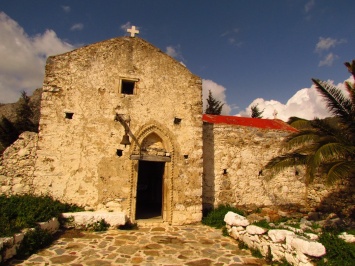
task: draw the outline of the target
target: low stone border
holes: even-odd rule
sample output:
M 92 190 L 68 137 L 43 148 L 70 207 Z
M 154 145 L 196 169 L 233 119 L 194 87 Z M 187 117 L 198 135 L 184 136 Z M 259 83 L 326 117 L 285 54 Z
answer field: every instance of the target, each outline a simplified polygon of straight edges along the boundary
M 69 228 L 73 227 L 76 228 L 86 228 L 86 226 L 103 220 L 110 225 L 111 228 L 116 228 L 121 225 L 125 225 L 127 223 L 128 219 L 124 213 L 120 212 L 93 211 L 95 212 L 81 212 L 63 213 L 61 217 L 65 219 L 64 223 L 64 227 Z
M 96 222 L 100 222 L 102 219 L 112 227 L 116 227 L 116 228 L 120 225 L 125 225 L 128 220 L 125 214 L 120 212 L 113 212 L 96 211 L 92 212 L 84 212 L 62 213 L 62 218 L 66 219 L 64 227 L 68 228 L 72 227 L 79 228 L 86 228 L 87 225 L 92 224 Z M 0 238 L 0 263 L 10 259 L 17 254 L 17 250 L 23 240 L 26 232 L 34 229 L 25 229 L 20 233 L 14 234 L 14 237 L 8 237 Z M 60 226 L 60 224 L 57 218 L 53 218 L 46 222 L 39 222 L 38 225 L 40 229 L 45 230 L 53 234 L 57 232 Z
M 26 229 L 21 232 L 16 234 L 15 233 L 13 237 L 8 237 L 0 238 L 0 263 L 1 263 L 11 258 L 17 254 L 17 250 L 23 240 L 26 233 L 31 230 L 34 230 L 34 228 L 29 228 L 31 229 Z M 39 222 L 38 225 L 40 229 L 45 230 L 53 234 L 57 232 L 60 226 L 60 224 L 57 218 L 52 218 L 52 219 L 46 222 Z
M 283 229 L 271 229 L 269 230 L 255 225 L 251 225 L 247 218 L 232 212 L 228 212 L 225 216 L 224 220 L 226 223 L 229 235 L 235 239 L 244 243 L 250 248 L 259 250 L 264 257 L 270 257 L 271 255 L 273 261 L 280 261 L 285 260 L 292 265 L 307 266 L 313 266 L 312 259 L 323 257 L 326 253 L 326 248 L 321 244 L 315 240 L 319 237 L 314 234 L 309 234 L 310 239 L 295 234 L 295 232 Z

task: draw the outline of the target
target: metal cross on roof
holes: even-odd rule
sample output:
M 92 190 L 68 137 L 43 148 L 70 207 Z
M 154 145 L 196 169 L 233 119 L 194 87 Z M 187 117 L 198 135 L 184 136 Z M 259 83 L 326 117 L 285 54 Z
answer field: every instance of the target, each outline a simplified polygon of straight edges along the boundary
M 135 26 L 132 26 L 131 29 L 127 29 L 127 33 L 128 32 L 131 34 L 130 37 L 134 37 L 136 36 L 134 35 L 139 33 L 139 31 L 138 29 L 137 31 Z

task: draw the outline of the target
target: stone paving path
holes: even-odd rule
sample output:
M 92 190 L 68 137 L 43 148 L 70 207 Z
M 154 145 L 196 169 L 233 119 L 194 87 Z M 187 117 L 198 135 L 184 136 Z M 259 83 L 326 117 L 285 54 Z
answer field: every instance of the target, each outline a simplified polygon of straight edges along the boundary
M 244 250 L 240 250 L 236 241 L 229 237 L 222 236 L 221 230 L 198 224 L 199 225 L 175 226 L 162 226 L 140 227 L 136 230 L 111 230 L 104 232 L 93 232 L 67 231 L 49 247 L 31 256 L 26 260 L 22 261 L 18 260 L 11 260 L 8 265 L 67 265 L 76 266 L 85 265 L 92 266 L 97 265 L 101 266 L 116 265 L 183 265 L 196 266 L 219 265 L 267 265 L 264 261 L 251 256 L 250 251 Z

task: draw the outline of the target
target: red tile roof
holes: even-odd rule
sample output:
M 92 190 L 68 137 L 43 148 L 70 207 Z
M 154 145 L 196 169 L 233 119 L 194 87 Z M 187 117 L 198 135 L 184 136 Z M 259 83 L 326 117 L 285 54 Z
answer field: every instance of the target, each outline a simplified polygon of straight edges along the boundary
M 281 130 L 287 131 L 296 132 L 297 132 L 297 130 L 281 120 L 277 119 L 267 119 L 253 118 L 245 117 L 231 116 L 215 115 L 203 114 L 203 122 L 205 122 L 215 124 L 222 124 L 235 125 L 260 128 L 266 129 Z

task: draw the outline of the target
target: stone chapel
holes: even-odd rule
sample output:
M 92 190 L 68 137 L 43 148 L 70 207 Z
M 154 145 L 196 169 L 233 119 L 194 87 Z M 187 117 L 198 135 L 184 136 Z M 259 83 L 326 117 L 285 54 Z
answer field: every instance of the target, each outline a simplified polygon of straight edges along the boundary
M 296 130 L 280 120 L 259 119 L 224 116 L 202 115 L 202 80 L 177 61 L 143 39 L 131 36 L 115 38 L 93 44 L 62 54 L 49 57 L 46 64 L 42 96 L 39 134 L 24 135 L 11 147 L 4 152 L 0 169 L 1 193 L 8 194 L 24 193 L 47 194 L 66 202 L 79 204 L 89 210 L 101 210 L 122 212 L 133 222 L 140 219 L 159 217 L 162 221 L 172 224 L 186 224 L 201 221 L 203 209 L 217 206 L 221 204 L 246 205 L 251 204 L 263 206 L 289 204 L 307 205 L 307 200 L 318 195 L 310 193 L 303 181 L 302 170 L 289 169 L 268 182 L 263 176 L 262 166 L 279 151 L 281 139 Z

